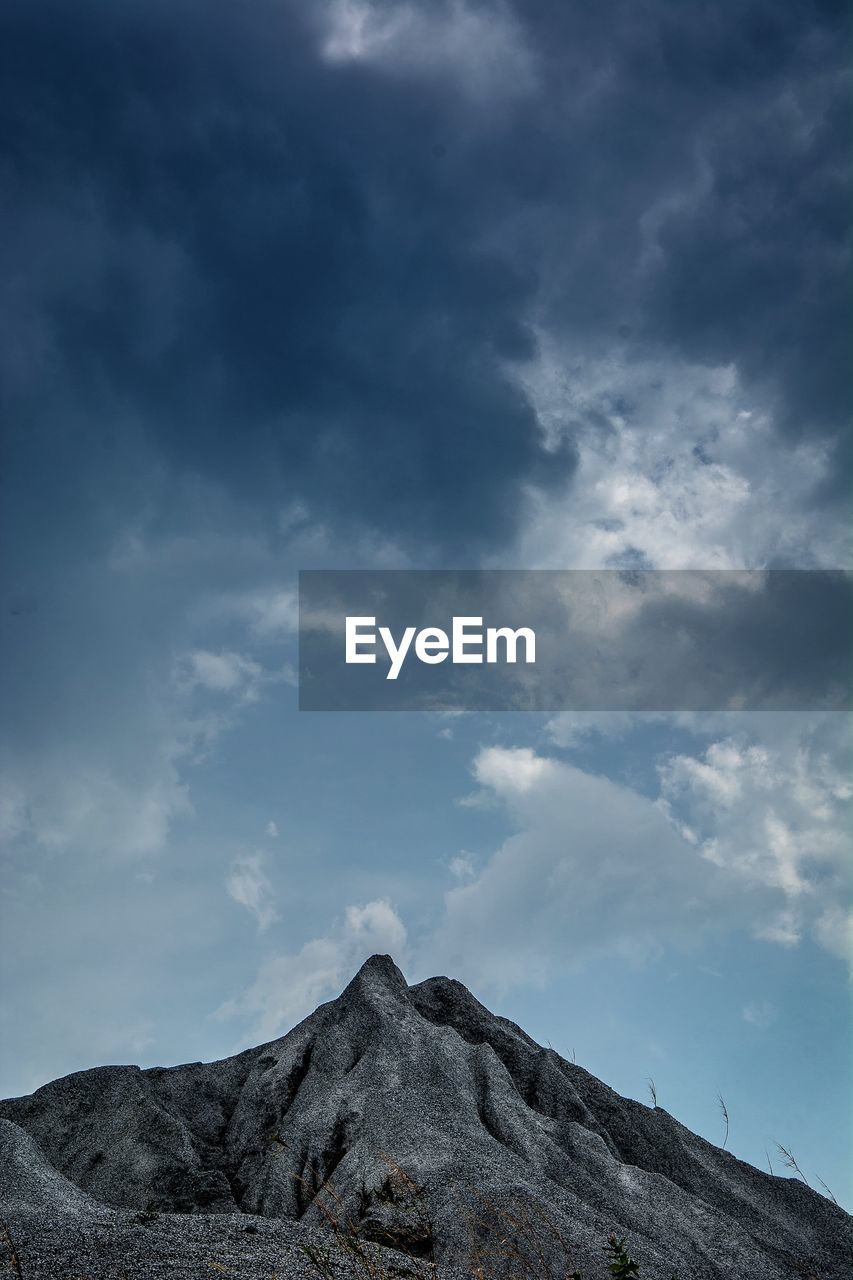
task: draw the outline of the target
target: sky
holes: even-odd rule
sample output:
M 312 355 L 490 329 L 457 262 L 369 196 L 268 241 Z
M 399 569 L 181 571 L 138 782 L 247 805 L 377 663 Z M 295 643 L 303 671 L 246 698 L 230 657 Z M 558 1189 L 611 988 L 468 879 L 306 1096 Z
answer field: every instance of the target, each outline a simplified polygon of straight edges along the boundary
M 309 568 L 850 569 L 849 16 L 836 0 L 615 0 L 605 7 L 563 0 L 76 0 L 7 0 L 0 13 L 0 199 L 1 667 L 0 1095 L 10 1096 L 96 1063 L 211 1060 L 281 1034 L 343 987 L 369 953 L 390 951 L 412 982 L 440 972 L 463 980 L 486 1004 L 629 1096 L 657 1102 L 712 1142 L 725 1139 L 719 1094 L 729 1113 L 728 1149 L 786 1176 L 777 1143 L 791 1149 L 810 1183 L 852 1206 L 850 720 L 839 712 L 460 714 L 298 712 L 296 681 L 296 572 Z

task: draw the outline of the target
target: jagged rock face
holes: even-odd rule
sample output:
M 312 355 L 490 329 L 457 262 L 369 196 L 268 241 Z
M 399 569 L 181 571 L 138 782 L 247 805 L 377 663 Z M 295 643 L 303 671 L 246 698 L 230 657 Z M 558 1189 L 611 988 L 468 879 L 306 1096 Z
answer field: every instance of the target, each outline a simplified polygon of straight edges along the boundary
M 543 1208 L 571 1246 L 574 1264 L 591 1277 L 605 1275 L 601 1245 L 612 1231 L 628 1237 L 644 1280 L 696 1277 L 777 1280 L 788 1277 L 846 1280 L 850 1273 L 850 1218 L 799 1182 L 766 1175 L 692 1134 L 665 1112 L 623 1099 L 582 1069 L 539 1046 L 514 1025 L 491 1014 L 460 984 L 441 977 L 410 987 L 389 957 L 373 957 L 337 1000 L 324 1005 L 284 1038 L 223 1062 L 147 1071 L 115 1067 L 77 1073 L 23 1098 L 0 1103 L 0 1114 L 28 1132 L 54 1168 L 98 1201 L 117 1207 L 197 1214 L 249 1214 L 314 1224 L 321 1220 L 316 1191 L 329 1180 L 352 1217 L 368 1223 L 375 1238 L 448 1265 L 463 1265 L 470 1255 L 471 1218 L 488 1217 L 487 1202 L 523 1201 Z M 397 1165 L 424 1188 L 434 1233 L 408 1221 L 391 1190 Z

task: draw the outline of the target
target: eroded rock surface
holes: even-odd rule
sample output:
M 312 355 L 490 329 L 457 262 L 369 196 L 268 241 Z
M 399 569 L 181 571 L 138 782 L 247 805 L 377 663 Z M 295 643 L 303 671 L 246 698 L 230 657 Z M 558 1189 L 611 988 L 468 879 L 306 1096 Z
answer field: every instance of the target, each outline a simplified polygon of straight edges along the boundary
M 515 1025 L 490 1013 L 459 983 L 440 977 L 411 987 L 388 956 L 369 960 L 339 998 L 321 1007 L 285 1037 L 222 1062 L 143 1071 L 133 1067 L 107 1067 L 73 1074 L 24 1097 L 0 1103 L 6 1145 L 16 1155 L 3 1157 L 0 1190 L 3 1211 L 38 1247 L 28 1208 L 50 1193 L 50 1220 L 71 1218 L 100 1232 L 101 1274 L 121 1276 L 120 1258 L 109 1259 L 108 1232 L 142 1212 L 165 1240 L 184 1251 L 170 1274 L 191 1276 L 189 1257 L 220 1244 L 245 1277 L 273 1274 L 255 1267 L 261 1251 L 258 1231 L 246 1233 L 245 1226 L 260 1222 L 260 1239 L 285 1231 L 276 1247 L 292 1254 L 293 1275 L 311 1273 L 292 1231 L 313 1232 L 322 1222 L 316 1192 L 330 1182 L 348 1213 L 367 1226 L 367 1234 L 448 1268 L 464 1267 L 470 1255 L 472 1217 L 489 1217 L 491 1205 L 526 1203 L 535 1217 L 542 1209 L 570 1244 L 573 1263 L 592 1279 L 606 1275 L 601 1245 L 611 1232 L 628 1237 L 643 1280 L 784 1280 L 850 1280 L 851 1239 L 849 1215 L 796 1180 L 767 1175 L 701 1139 L 664 1112 L 623 1098 L 582 1069 L 535 1043 Z M 414 1209 L 400 1192 L 398 1166 L 425 1190 Z

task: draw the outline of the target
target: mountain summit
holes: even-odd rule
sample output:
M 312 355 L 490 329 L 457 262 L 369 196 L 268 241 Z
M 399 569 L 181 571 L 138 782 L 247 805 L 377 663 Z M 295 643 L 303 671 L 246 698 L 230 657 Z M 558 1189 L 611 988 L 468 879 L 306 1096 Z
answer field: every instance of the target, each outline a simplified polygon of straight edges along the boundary
M 847 1280 L 850 1274 L 851 1218 L 799 1181 L 765 1174 L 690 1132 L 666 1112 L 625 1098 L 486 1008 L 460 983 L 440 976 L 410 987 L 390 956 L 375 956 L 367 961 L 338 998 L 320 1007 L 286 1036 L 224 1061 L 171 1068 L 103 1067 L 66 1076 L 25 1097 L 0 1102 L 0 1214 L 8 1227 L 5 1249 L 15 1249 L 24 1276 L 212 1276 L 217 1270 L 249 1279 L 311 1275 L 304 1242 L 324 1238 L 323 1190 L 367 1238 L 438 1264 L 445 1274 L 465 1274 L 473 1237 L 496 1206 L 524 1206 L 526 1221 L 543 1223 L 543 1251 L 560 1235 L 588 1280 L 607 1275 L 602 1245 L 612 1233 L 627 1239 L 643 1280 Z M 395 1177 L 418 1199 L 419 1229 L 404 1225 Z

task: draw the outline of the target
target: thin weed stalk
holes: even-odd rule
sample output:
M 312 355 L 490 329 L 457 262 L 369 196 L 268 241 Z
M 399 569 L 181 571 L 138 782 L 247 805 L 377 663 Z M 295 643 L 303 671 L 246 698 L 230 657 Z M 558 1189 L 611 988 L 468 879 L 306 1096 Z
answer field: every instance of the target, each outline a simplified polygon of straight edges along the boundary
M 23 1273 L 19 1255 L 9 1227 L 5 1220 L 0 1219 L 0 1238 L 4 1242 L 9 1256 L 7 1265 L 8 1269 L 14 1273 L 18 1280 L 23 1280 Z
M 796 1160 L 792 1152 L 782 1144 L 777 1142 L 776 1145 L 778 1152 L 785 1166 L 791 1170 L 800 1177 L 805 1184 L 809 1186 L 809 1182 Z
M 478 1193 L 476 1197 L 480 1205 L 480 1212 L 468 1214 L 468 1223 L 472 1252 L 471 1263 L 476 1280 L 488 1280 L 495 1264 L 511 1264 L 513 1277 L 522 1280 L 555 1280 L 558 1274 L 561 1280 L 582 1280 L 580 1272 L 572 1267 L 569 1245 L 558 1226 L 541 1206 L 534 1202 L 529 1205 L 514 1201 L 506 1205 Z M 559 1273 L 554 1270 L 553 1251 L 557 1253 L 560 1266 Z M 546 1243 L 549 1239 L 553 1248 L 546 1253 Z
M 718 1104 L 725 1126 L 725 1132 L 722 1147 L 725 1151 L 728 1142 L 730 1122 L 729 1121 L 729 1115 L 725 1101 L 721 1093 L 717 1093 L 717 1100 Z

